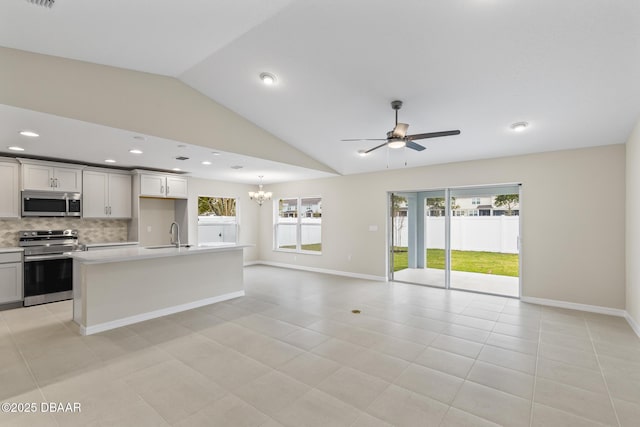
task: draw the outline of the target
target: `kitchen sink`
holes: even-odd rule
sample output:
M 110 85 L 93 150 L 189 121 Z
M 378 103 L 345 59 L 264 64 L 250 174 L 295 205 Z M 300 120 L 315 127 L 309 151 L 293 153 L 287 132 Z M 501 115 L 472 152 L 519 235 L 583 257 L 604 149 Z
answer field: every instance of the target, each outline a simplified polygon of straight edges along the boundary
M 144 248 L 146 249 L 161 249 L 174 248 L 177 246 L 173 245 L 161 245 L 157 246 L 148 246 Z M 179 246 L 181 247 L 179 248 L 189 248 L 193 245 L 183 244 Z

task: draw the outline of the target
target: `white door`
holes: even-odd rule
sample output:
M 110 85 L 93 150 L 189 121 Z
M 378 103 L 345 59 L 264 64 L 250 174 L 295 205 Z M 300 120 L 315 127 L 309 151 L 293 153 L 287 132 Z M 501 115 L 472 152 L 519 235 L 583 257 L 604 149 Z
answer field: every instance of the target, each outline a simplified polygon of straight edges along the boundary
M 53 168 L 47 166 L 31 164 L 22 164 L 23 178 L 23 190 L 31 190 L 54 191 L 53 184 Z
M 4 162 L 0 162 L 0 184 L 0 218 L 18 218 L 20 215 L 19 178 L 19 165 L 16 163 Z
M 23 296 L 22 276 L 23 270 L 22 263 L 9 263 L 7 264 L 0 264 L 0 303 L 7 303 L 21 300 Z
M 166 180 L 165 176 L 160 175 L 140 174 L 140 195 L 144 196 L 148 196 L 165 197 L 165 191 Z
M 167 192 L 166 190 L 167 197 L 176 198 L 188 198 L 187 178 L 181 177 L 168 176 L 167 179 Z
M 84 174 L 83 207 L 83 218 L 104 218 L 108 216 L 107 208 L 108 174 L 100 172 L 90 171 L 85 171 Z
M 54 189 L 55 191 L 70 192 L 81 192 L 82 186 L 82 175 L 81 170 L 72 168 L 54 167 L 54 178 L 55 182 Z
M 131 176 L 122 174 L 109 174 L 108 180 L 109 182 L 109 200 L 108 204 L 109 208 L 109 216 L 115 218 L 131 218 L 131 195 L 132 191 Z

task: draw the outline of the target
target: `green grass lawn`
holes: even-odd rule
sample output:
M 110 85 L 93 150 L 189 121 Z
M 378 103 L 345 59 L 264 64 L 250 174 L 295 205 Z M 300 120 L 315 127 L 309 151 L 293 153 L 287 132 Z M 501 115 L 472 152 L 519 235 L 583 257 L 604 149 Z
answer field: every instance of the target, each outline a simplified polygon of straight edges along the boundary
M 451 254 L 452 270 L 518 277 L 518 254 L 509 254 L 490 252 L 468 251 L 459 251 L 453 250 Z M 427 268 L 444 269 L 445 265 L 445 254 L 443 249 L 427 249 L 426 262 Z M 406 247 L 394 247 L 394 271 L 405 269 L 408 267 L 408 253 Z
M 301 247 L 302 250 L 311 251 L 315 251 L 320 252 L 322 251 L 322 247 L 321 243 L 316 243 L 312 244 L 302 244 Z M 286 246 L 281 246 L 280 249 L 296 249 L 296 245 L 284 245 Z

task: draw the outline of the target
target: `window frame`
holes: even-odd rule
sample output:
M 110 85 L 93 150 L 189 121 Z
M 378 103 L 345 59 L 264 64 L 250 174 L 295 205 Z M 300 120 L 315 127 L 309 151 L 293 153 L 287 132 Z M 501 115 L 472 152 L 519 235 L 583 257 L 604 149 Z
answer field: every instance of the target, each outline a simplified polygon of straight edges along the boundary
M 322 219 L 319 224 L 307 223 L 303 221 L 307 218 L 304 212 L 302 212 L 302 200 L 307 199 L 319 199 L 321 205 L 323 197 L 321 196 L 299 196 L 295 197 L 280 197 L 273 200 L 273 212 L 274 216 L 273 227 L 273 251 L 304 254 L 315 255 L 322 255 Z M 319 251 L 308 250 L 302 249 L 302 226 L 315 226 L 320 227 L 320 238 L 321 250 Z M 289 226 L 295 225 L 296 243 L 296 248 L 292 249 L 279 247 L 278 236 L 278 229 L 280 225 Z M 297 214 L 295 223 L 279 223 L 280 215 L 279 205 L 281 200 L 296 200 L 296 212 Z

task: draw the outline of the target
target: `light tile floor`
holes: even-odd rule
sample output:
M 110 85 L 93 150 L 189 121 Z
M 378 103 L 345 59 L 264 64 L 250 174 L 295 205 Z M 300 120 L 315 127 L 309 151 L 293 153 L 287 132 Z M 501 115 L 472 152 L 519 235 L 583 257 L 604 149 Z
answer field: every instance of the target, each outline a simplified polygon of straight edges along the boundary
M 515 297 L 519 297 L 519 278 L 515 277 L 462 271 L 451 271 L 451 289 L 467 290 L 492 294 Z M 403 282 L 433 286 L 440 287 L 445 287 L 445 271 L 442 269 L 426 268 L 407 268 L 394 272 L 394 280 Z
M 591 425 L 638 426 L 640 418 L 640 342 L 623 318 L 530 305 L 512 299 L 403 284 L 391 284 L 260 266 L 245 268 L 246 297 L 82 338 L 71 320 L 71 302 L 65 302 L 0 312 L 0 402 L 81 402 L 80 414 L 0 413 L 0 425 L 51 426 L 117 425 L 122 426 L 389 426 L 530 426 Z

